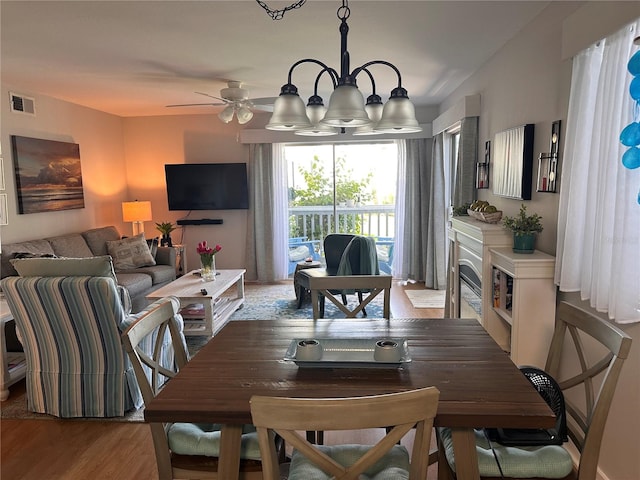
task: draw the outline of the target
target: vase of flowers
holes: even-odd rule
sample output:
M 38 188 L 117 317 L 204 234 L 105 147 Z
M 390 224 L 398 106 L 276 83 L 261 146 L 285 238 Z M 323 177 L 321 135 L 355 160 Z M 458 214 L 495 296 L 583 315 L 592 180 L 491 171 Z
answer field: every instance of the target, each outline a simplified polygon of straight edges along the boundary
M 218 244 L 213 247 L 209 247 L 206 241 L 198 243 L 197 252 L 200 257 L 201 269 L 200 271 L 202 280 L 206 282 L 215 280 L 216 273 L 215 260 L 215 254 L 223 248 Z

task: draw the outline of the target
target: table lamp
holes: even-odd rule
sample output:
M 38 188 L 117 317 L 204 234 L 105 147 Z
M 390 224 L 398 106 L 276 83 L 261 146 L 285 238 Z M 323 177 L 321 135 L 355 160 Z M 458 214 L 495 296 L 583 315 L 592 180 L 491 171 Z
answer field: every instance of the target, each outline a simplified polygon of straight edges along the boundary
M 133 234 L 134 236 L 144 232 L 144 221 L 152 221 L 151 201 L 135 201 L 133 202 L 123 202 L 122 205 L 123 221 L 128 222 L 132 222 Z

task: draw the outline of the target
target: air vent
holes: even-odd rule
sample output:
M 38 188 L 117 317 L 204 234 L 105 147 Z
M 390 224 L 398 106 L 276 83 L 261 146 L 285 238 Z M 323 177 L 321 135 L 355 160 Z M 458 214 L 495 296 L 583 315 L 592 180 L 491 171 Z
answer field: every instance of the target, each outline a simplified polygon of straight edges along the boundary
M 35 102 L 34 98 L 28 97 L 23 95 L 17 94 L 10 92 L 10 107 L 12 112 L 21 113 L 35 116 Z

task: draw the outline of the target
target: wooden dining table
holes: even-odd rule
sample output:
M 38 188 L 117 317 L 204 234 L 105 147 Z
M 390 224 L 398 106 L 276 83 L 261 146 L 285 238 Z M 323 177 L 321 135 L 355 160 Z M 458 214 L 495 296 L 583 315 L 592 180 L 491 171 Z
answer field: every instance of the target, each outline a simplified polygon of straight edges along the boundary
M 375 395 L 435 386 L 441 391 L 435 425 L 451 427 L 458 479 L 479 479 L 473 428 L 486 427 L 521 428 L 551 428 L 555 423 L 554 414 L 517 367 L 475 319 L 352 319 L 298 320 L 283 319 L 278 320 L 235 320 L 230 322 L 204 346 L 145 408 L 144 414 L 146 422 L 205 422 L 222 424 L 219 470 L 220 479 L 238 479 L 241 427 L 251 422 L 250 399 L 253 395 L 263 395 L 317 398 Z M 330 365 L 311 368 L 283 358 L 292 341 L 299 339 L 407 339 L 409 362 L 384 368 L 348 367 L 334 368 Z

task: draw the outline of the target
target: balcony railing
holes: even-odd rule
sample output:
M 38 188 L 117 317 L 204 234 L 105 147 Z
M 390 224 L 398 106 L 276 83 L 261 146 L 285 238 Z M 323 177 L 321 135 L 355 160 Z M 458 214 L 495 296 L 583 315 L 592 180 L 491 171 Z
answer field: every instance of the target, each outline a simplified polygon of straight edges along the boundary
M 332 232 L 358 234 L 380 238 L 392 238 L 396 235 L 394 230 L 395 214 L 395 205 L 365 205 L 361 206 L 336 206 L 334 211 L 334 206 L 298 206 L 289 208 L 290 225 L 297 225 L 297 236 L 305 237 L 309 240 L 322 240 L 326 234 Z

